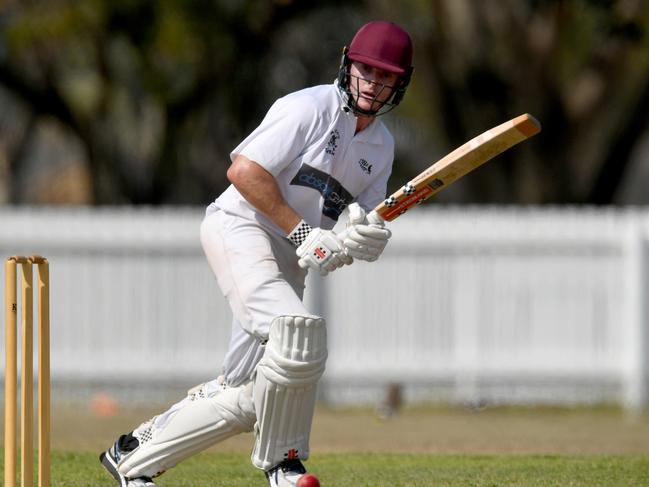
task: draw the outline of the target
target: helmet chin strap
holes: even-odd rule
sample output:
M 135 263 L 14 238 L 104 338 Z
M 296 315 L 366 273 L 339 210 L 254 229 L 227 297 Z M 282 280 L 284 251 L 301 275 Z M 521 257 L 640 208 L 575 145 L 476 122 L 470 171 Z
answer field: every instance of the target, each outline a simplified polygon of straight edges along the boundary
M 383 115 L 395 108 L 396 104 L 391 102 L 391 99 L 394 99 L 394 93 L 390 96 L 388 100 L 381 102 L 377 100 L 378 96 L 382 93 L 384 89 L 394 89 L 383 84 L 380 91 L 372 98 L 363 97 L 359 88 L 359 80 L 363 78 L 349 75 L 349 70 L 348 66 L 341 66 L 341 71 L 344 69 L 347 73 L 339 75 L 338 86 L 341 97 L 345 105 L 345 111 L 350 111 L 357 116 L 372 117 Z M 369 110 L 361 108 L 358 103 L 358 98 L 362 98 L 371 101 L 371 107 L 378 103 L 379 107 L 375 110 Z M 354 79 L 356 83 L 356 94 L 352 94 L 351 85 Z

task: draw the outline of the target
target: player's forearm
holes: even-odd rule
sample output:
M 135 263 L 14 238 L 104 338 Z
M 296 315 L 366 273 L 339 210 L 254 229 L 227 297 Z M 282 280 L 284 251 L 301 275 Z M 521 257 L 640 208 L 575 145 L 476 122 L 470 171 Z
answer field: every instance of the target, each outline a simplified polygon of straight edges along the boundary
M 237 156 L 226 174 L 229 180 L 249 203 L 266 216 L 288 234 L 292 231 L 299 222 L 301 218 L 284 200 L 274 177 L 260 165 L 242 156 Z

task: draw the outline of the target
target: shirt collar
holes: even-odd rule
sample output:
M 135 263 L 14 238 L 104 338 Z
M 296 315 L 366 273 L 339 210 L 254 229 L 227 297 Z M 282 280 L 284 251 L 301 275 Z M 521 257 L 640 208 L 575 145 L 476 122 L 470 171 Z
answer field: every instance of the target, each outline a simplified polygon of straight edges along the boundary
M 363 130 L 355 135 L 356 139 L 365 143 L 374 144 L 381 144 L 382 140 L 380 127 L 382 124 L 376 116 L 373 121 Z M 348 106 L 347 99 L 347 94 L 340 89 L 338 85 L 338 80 L 334 80 L 334 84 L 340 100 L 340 110 L 344 112 L 345 116 L 349 118 L 349 120 L 353 122 L 355 128 L 357 118 Z
M 355 135 L 356 139 L 365 143 L 372 144 L 380 144 L 383 142 L 382 133 L 382 122 L 375 117 L 374 120 L 363 130 L 359 132 Z M 356 121 L 356 117 L 353 114 L 352 117 L 355 125 Z

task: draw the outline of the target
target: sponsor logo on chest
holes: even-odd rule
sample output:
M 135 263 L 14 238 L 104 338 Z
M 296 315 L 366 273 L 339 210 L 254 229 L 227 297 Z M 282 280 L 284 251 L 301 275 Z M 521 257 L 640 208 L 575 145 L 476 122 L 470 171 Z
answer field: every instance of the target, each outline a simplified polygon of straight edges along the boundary
M 353 201 L 353 196 L 332 176 L 306 164 L 302 164 L 298 172 L 289 184 L 311 188 L 319 192 L 324 198 L 322 212 L 325 216 L 337 221 L 340 215 L 347 205 Z

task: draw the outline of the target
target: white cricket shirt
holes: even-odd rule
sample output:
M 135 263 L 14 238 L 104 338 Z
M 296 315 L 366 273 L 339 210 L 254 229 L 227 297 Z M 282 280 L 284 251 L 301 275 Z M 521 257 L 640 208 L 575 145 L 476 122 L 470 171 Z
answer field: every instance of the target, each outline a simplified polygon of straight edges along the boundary
M 355 135 L 356 116 L 345 110 L 335 83 L 307 88 L 277 99 L 259 126 L 231 152 L 231 161 L 240 154 L 262 166 L 274 176 L 285 200 L 310 226 L 331 229 L 346 206 L 355 200 L 368 211 L 385 198 L 394 155 L 394 140 L 383 123 L 377 118 L 364 130 Z M 234 186 L 230 185 L 207 209 L 208 214 L 218 209 L 255 221 L 281 235 L 286 233 L 247 202 Z

